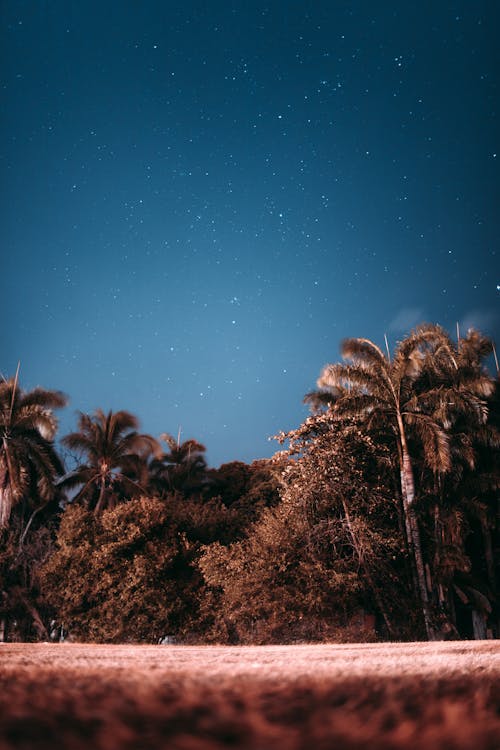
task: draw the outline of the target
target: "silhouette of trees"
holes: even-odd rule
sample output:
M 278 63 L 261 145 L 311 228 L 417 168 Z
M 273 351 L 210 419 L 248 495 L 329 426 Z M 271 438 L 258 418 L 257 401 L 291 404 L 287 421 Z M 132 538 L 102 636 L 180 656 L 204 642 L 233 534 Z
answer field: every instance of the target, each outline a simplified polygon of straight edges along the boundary
M 168 446 L 168 451 L 151 461 L 149 468 L 151 490 L 161 496 L 173 492 L 178 492 L 186 496 L 191 496 L 201 492 L 207 480 L 207 465 L 205 457 L 205 446 L 193 439 L 180 442 L 180 437 L 176 439 L 168 433 L 163 433 L 159 438 Z
M 60 494 L 55 484 L 56 478 L 65 471 L 53 442 L 58 424 L 52 410 L 62 408 L 66 403 L 66 398 L 61 393 L 39 388 L 26 392 L 19 387 L 17 372 L 15 377 L 0 383 L 0 641 L 17 639 L 28 640 L 47 637 L 39 591 L 35 579 L 36 570 L 50 550 L 52 518 L 57 514 Z
M 131 498 L 145 492 L 148 481 L 148 460 L 152 454 L 159 455 L 161 451 L 158 443 L 152 436 L 137 433 L 139 424 L 137 418 L 126 411 L 110 412 L 106 414 L 98 408 L 92 416 L 81 413 L 78 422 L 79 430 L 63 437 L 62 442 L 66 447 L 83 455 L 86 460 L 62 479 L 59 485 L 66 490 L 79 488 L 72 502 L 83 502 L 88 509 L 100 514 L 104 509 L 113 507 L 122 500 Z
M 48 639 L 53 619 L 78 639 L 108 641 L 154 641 L 168 635 L 185 641 L 261 643 L 298 640 L 448 637 L 482 638 L 500 636 L 500 517 L 497 497 L 500 486 L 500 388 L 484 366 L 492 348 L 491 340 L 472 330 L 455 343 L 440 326 L 420 326 L 396 346 L 393 358 L 368 339 L 347 339 L 341 347 L 345 362 L 325 366 L 318 381 L 319 390 L 306 396 L 315 412 L 296 429 L 277 438 L 288 447 L 272 459 L 246 464 L 236 461 L 208 469 L 204 445 L 193 439 L 182 441 L 164 433 L 165 452 L 153 437 L 139 433 L 138 419 L 126 411 L 79 414 L 78 430 L 62 438 L 62 445 L 79 455 L 80 464 L 66 475 L 54 443 L 57 425 L 53 411 L 67 403 L 62 394 L 40 388 L 25 393 L 18 385 L 18 376 L 0 383 L 0 639 Z

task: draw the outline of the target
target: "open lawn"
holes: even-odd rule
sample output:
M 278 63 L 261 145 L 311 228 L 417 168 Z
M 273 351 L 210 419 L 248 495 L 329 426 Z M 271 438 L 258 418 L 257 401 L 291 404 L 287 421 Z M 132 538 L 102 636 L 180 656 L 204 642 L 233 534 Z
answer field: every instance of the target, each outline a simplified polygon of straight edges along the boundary
M 498 750 L 500 746 L 500 641 L 468 642 L 247 647 L 116 646 L 69 644 L 1 644 L 0 649 L 0 750 L 67 750 L 149 750 L 156 747 L 175 750 L 216 750 L 220 748 L 251 748 L 257 750 L 395 749 Z

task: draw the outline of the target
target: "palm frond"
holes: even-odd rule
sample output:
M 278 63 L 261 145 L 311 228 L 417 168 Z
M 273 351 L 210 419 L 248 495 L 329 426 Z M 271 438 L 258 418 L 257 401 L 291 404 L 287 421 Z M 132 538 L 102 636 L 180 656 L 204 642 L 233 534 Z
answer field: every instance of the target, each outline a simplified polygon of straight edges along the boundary
M 352 393 L 336 402 L 331 413 L 338 417 L 356 419 L 369 417 L 373 413 L 382 411 L 386 412 L 387 408 L 387 404 L 383 403 L 375 396 L 365 393 Z
M 453 464 L 462 475 L 464 475 L 460 465 L 466 465 L 470 470 L 474 470 L 476 462 L 476 452 L 473 443 L 469 434 L 461 433 L 457 434 L 452 434 L 449 439 L 450 441 L 450 454 Z
M 33 390 L 23 394 L 20 404 L 20 408 L 33 407 L 41 407 L 44 409 L 59 409 L 64 407 L 67 405 L 68 399 L 66 395 L 58 391 L 52 391 L 38 387 Z
M 130 454 L 122 457 L 120 467 L 120 471 L 123 475 L 140 477 L 145 472 L 147 473 L 149 469 L 147 462 L 144 458 L 136 454 Z
M 458 349 L 462 362 L 477 366 L 493 352 L 493 343 L 491 339 L 470 327 L 465 338 L 461 339 L 459 344 Z
M 437 368 L 443 357 L 451 364 L 455 362 L 454 349 L 448 334 L 440 325 L 425 323 L 418 326 L 402 341 L 398 343 L 393 361 L 396 377 L 400 381 L 408 377 L 412 382 L 422 375 L 423 369 Z
M 33 430 L 24 432 L 18 436 L 19 441 L 23 443 L 26 448 L 29 452 L 30 457 L 41 457 L 46 467 L 54 477 L 64 474 L 64 465 L 53 443 L 45 438 L 38 430 Z
M 3 488 L 0 488 L 0 528 L 4 528 L 8 525 L 15 500 L 14 500 L 11 486 L 9 485 Z
M 124 410 L 121 410 L 117 412 L 112 412 L 110 411 L 106 418 L 108 429 L 108 438 L 112 440 L 118 435 L 130 430 L 137 431 L 139 427 L 139 419 L 129 412 Z
M 481 425 L 475 428 L 473 434 L 474 440 L 477 445 L 492 449 L 496 449 L 500 448 L 500 431 L 493 425 L 485 424 L 487 425 Z
M 126 435 L 117 443 L 117 453 L 120 455 L 125 455 L 131 453 L 136 453 L 142 456 L 146 456 L 151 454 L 158 458 L 162 455 L 162 450 L 158 441 L 150 435 L 144 434 L 138 434 L 134 432 Z
M 82 432 L 75 432 L 64 436 L 60 441 L 63 445 L 71 450 L 76 451 L 82 454 L 86 454 L 92 462 L 96 461 L 98 454 L 97 447 L 93 438 Z
M 178 440 L 172 435 L 166 432 L 161 434 L 159 439 L 167 444 L 170 449 L 172 449 L 176 448 L 178 444 Z
M 53 440 L 56 434 L 58 425 L 58 421 L 51 411 L 33 405 L 28 407 L 22 407 L 16 415 L 14 428 L 16 432 L 20 433 L 33 430 L 38 431 L 42 437 L 49 441 Z
M 326 390 L 331 389 L 341 397 L 353 390 L 364 392 L 379 392 L 383 394 L 388 394 L 389 385 L 386 379 L 372 367 L 361 368 L 361 367 L 338 363 L 336 364 L 329 364 L 324 367 L 317 382 L 319 388 Z
M 336 400 L 342 393 L 339 389 L 331 388 L 330 389 L 313 391 L 306 394 L 303 399 L 303 403 L 309 404 L 313 413 L 319 413 L 331 407 Z
M 344 359 L 350 360 L 361 367 L 367 367 L 371 369 L 387 369 L 389 363 L 386 356 L 380 348 L 370 340 L 362 338 L 346 338 L 341 345 L 341 352 Z
M 429 389 L 423 393 L 417 394 L 407 401 L 405 409 L 434 416 L 442 425 L 448 429 L 460 418 L 466 418 L 470 423 L 474 422 L 478 425 L 486 423 L 488 415 L 488 406 L 486 401 L 477 397 L 469 391 L 462 390 L 458 388 L 439 387 Z
M 430 469 L 436 473 L 445 473 L 449 471 L 451 467 L 449 440 L 447 433 L 430 417 L 424 414 L 414 413 L 405 411 L 402 414 L 405 424 L 412 427 L 413 431 L 418 437 L 424 451 L 425 460 Z
M 98 474 L 96 474 L 94 470 L 87 466 L 84 465 L 77 468 L 61 477 L 56 483 L 58 487 L 69 489 L 85 484 L 92 480 L 94 478 L 98 479 Z
M 475 395 L 480 397 L 487 398 L 493 395 L 495 388 L 495 382 L 489 374 L 483 372 L 477 373 L 478 372 L 469 374 L 467 373 L 458 380 L 458 386 L 461 390 L 465 390 L 469 391 Z

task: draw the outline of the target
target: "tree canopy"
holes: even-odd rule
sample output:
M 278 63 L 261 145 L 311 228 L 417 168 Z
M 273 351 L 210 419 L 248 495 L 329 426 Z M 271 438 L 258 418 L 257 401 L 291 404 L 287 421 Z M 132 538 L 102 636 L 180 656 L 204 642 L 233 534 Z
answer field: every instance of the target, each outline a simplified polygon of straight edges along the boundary
M 420 639 L 500 637 L 500 525 L 498 507 L 500 483 L 500 382 L 486 370 L 493 342 L 475 330 L 455 342 L 439 325 L 422 324 L 397 344 L 393 355 L 366 338 L 349 338 L 342 343 L 343 362 L 327 364 L 320 373 L 317 390 L 305 396 L 313 412 L 297 429 L 276 436 L 283 448 L 272 457 L 247 464 L 237 460 L 213 469 L 207 465 L 205 446 L 193 437 L 182 441 L 166 431 L 157 438 L 139 431 L 138 417 L 125 410 L 79 414 L 77 429 L 59 440 L 75 462 L 67 468 L 59 455 L 54 411 L 66 405 L 66 396 L 44 388 L 22 391 L 18 374 L 0 384 L 0 640 L 67 638 L 115 642 L 154 642 L 167 638 L 187 642 L 263 643 L 326 640 Z

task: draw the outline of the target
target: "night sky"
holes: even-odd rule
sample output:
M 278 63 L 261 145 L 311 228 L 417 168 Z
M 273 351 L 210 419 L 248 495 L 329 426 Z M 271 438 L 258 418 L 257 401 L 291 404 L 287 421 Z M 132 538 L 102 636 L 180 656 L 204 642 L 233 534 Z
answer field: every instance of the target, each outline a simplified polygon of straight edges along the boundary
M 70 405 L 61 415 L 61 433 L 76 428 L 75 410 L 126 409 L 139 416 L 143 430 L 156 436 L 166 431 L 205 442 L 210 464 L 269 456 L 280 447 L 267 436 L 298 426 L 308 412 L 301 399 L 313 386 L 323 364 L 339 359 L 339 341 L 349 335 L 394 343 L 420 321 L 439 322 L 453 332 L 473 325 L 493 336 L 500 334 L 499 193 L 499 2 L 390 1 L 254 2 L 3 0 L 0 7 L 1 159 L 1 370 L 7 377 L 21 360 L 21 386 L 58 388 L 70 395 Z

